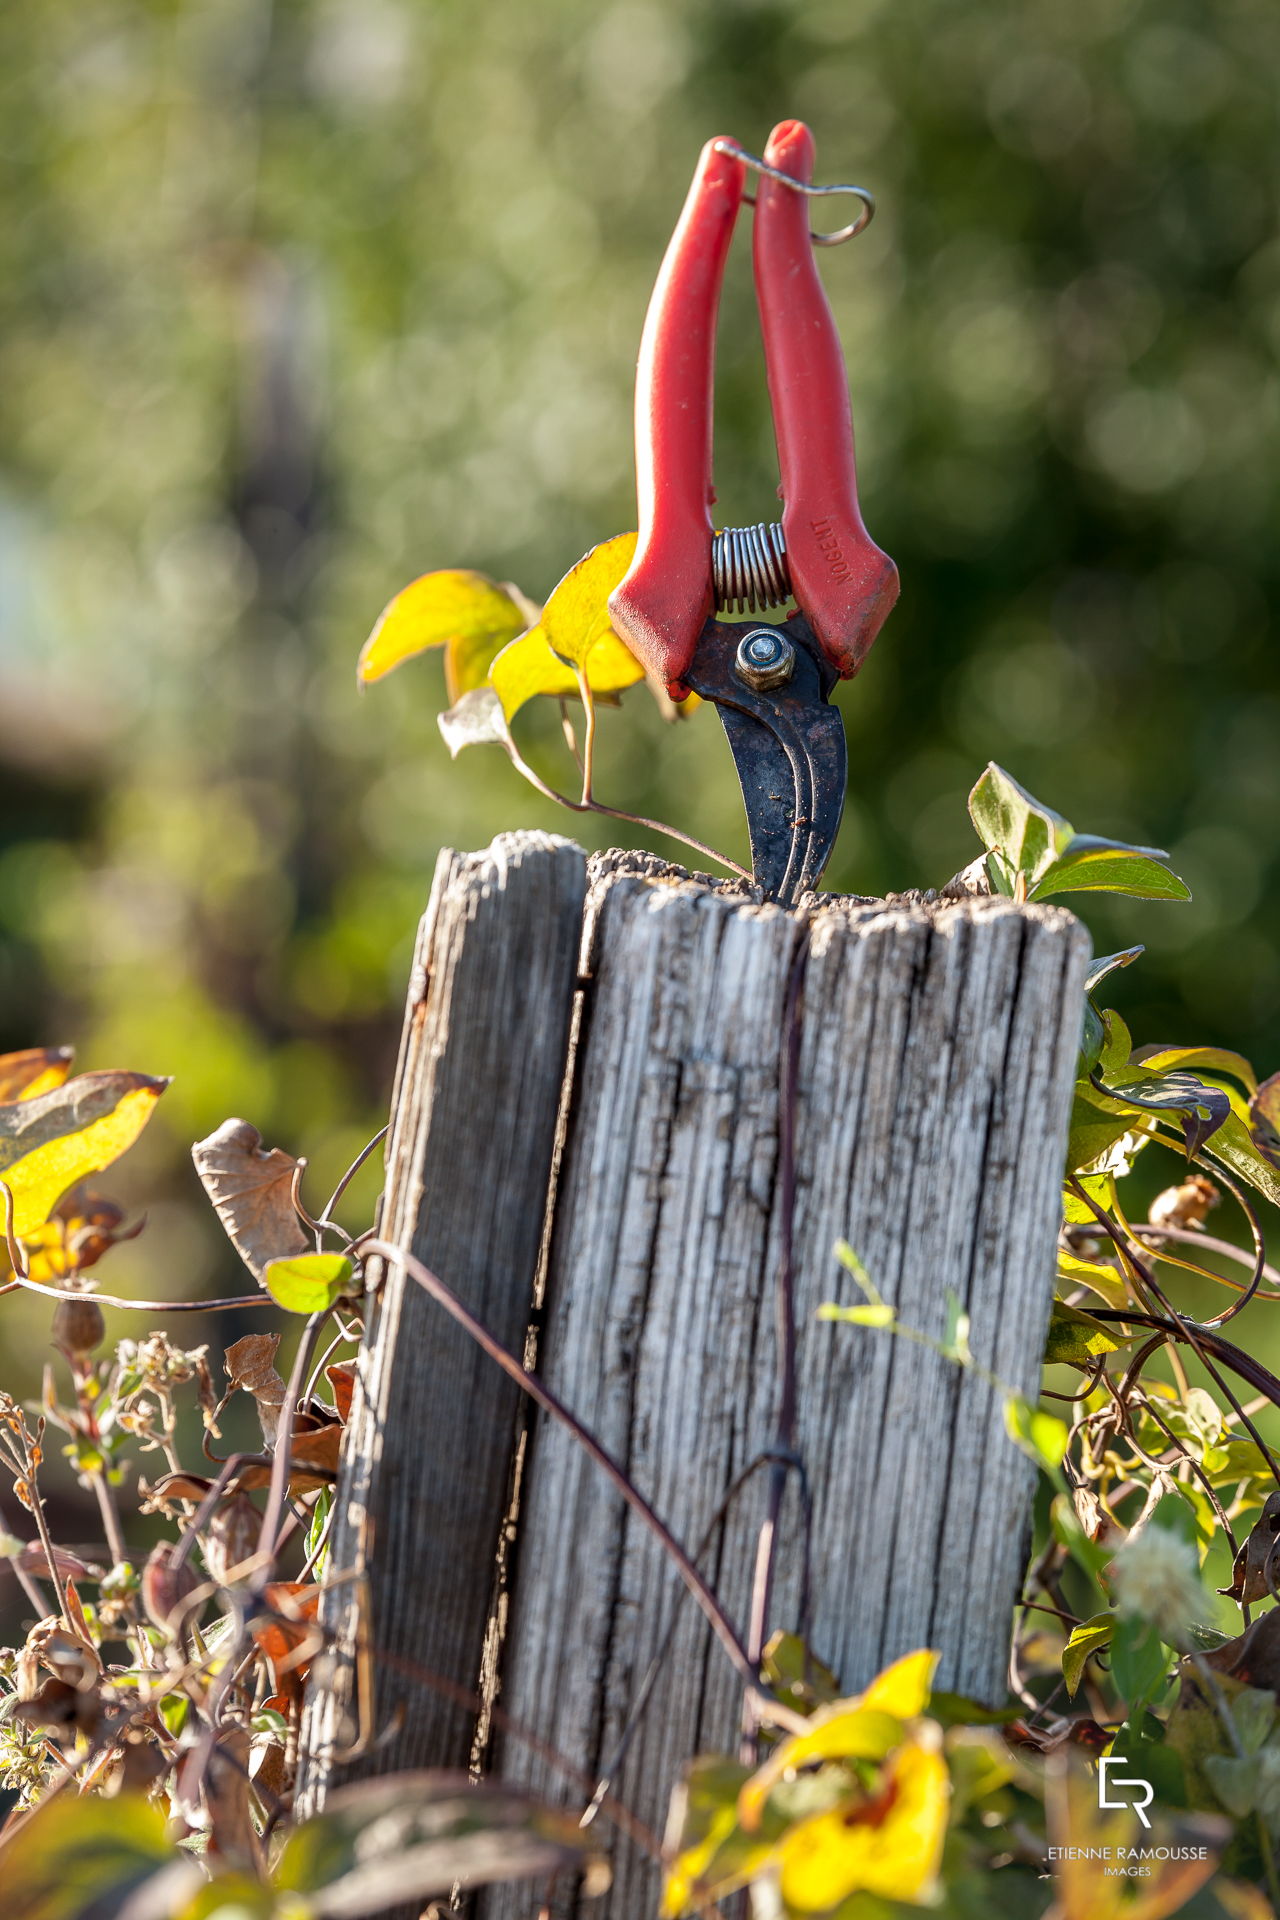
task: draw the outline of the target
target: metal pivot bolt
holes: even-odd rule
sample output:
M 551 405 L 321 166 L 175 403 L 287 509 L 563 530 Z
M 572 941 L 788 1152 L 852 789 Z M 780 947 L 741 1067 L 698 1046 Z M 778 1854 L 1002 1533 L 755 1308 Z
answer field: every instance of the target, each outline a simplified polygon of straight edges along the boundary
M 737 674 L 749 686 L 757 691 L 766 691 L 786 683 L 792 676 L 795 664 L 795 648 L 786 635 L 771 627 L 762 627 L 750 630 L 739 643 L 735 663 Z

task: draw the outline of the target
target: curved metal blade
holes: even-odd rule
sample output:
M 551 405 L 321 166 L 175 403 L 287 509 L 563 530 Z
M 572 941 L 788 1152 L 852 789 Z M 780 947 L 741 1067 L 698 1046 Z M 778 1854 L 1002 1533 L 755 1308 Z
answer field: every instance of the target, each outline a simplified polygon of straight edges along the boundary
M 826 702 L 836 677 L 819 654 L 806 620 L 799 615 L 779 628 L 796 646 L 793 675 L 784 685 L 768 690 L 753 689 L 740 678 L 734 664 L 738 641 L 747 629 L 711 620 L 706 624 L 685 679 L 700 696 L 717 704 L 735 762 L 747 814 L 754 876 L 768 897 L 790 906 L 817 883 L 833 848 L 843 810 L 847 773 L 847 751 L 842 716 Z

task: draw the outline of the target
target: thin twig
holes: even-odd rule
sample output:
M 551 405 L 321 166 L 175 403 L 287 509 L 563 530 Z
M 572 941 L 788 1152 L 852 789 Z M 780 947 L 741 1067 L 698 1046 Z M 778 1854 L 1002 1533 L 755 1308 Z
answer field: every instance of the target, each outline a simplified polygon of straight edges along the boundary
M 753 875 L 725 854 L 692 836 L 666 823 L 609 806 L 593 798 L 587 803 L 574 800 L 549 785 L 525 761 L 512 742 L 504 742 L 510 760 L 514 768 L 543 796 L 575 813 L 595 812 L 679 841 L 728 870 L 741 879 L 752 882 Z
M 302 1387 L 321 1330 L 332 1309 L 326 1307 L 309 1316 L 302 1331 L 279 1413 L 268 1496 L 259 1539 L 259 1556 L 262 1562 L 250 1581 L 250 1590 L 257 1597 L 270 1578 L 279 1543 L 277 1538 L 287 1494 L 294 1420 Z
M 580 663 L 574 663 L 574 671 L 584 708 L 585 724 L 581 763 L 582 786 L 581 802 L 584 807 L 591 806 L 593 798 L 592 790 L 597 716 L 594 698 L 585 669 Z
M 340 1178 L 326 1203 L 320 1218 L 320 1225 L 333 1225 L 332 1212 L 341 1199 L 350 1183 L 371 1154 L 386 1137 L 389 1131 L 389 1123 L 379 1129 L 359 1152 Z
M 216 1312 L 256 1306 L 272 1307 L 275 1303 L 264 1291 L 251 1296 L 224 1297 L 211 1300 L 173 1301 L 128 1299 L 95 1291 L 85 1296 L 102 1305 L 124 1310 L 152 1313 Z M 15 1278 L 0 1288 L 0 1296 L 16 1290 L 29 1291 L 58 1300 L 67 1299 L 67 1290 L 26 1279 Z

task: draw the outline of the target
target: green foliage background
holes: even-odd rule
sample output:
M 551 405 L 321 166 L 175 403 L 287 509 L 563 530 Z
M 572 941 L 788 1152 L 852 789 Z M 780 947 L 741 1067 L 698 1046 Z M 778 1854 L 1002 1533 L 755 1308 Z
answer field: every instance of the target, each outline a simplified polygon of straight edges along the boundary
M 471 564 L 541 596 L 590 544 L 633 524 L 630 375 L 648 290 L 703 138 L 724 130 L 758 151 L 773 120 L 796 113 L 815 125 L 822 178 L 864 180 L 881 198 L 871 231 L 823 264 L 850 360 L 867 524 L 901 566 L 904 596 L 861 678 L 844 690 L 853 776 L 833 885 L 868 891 L 940 882 L 976 852 L 963 796 L 990 757 L 1087 830 L 1166 845 L 1197 896 L 1189 909 L 1127 902 L 1086 910 L 1101 951 L 1145 940 L 1149 954 L 1115 989 L 1137 1038 L 1226 1042 L 1280 1066 L 1276 821 L 1280 808 L 1280 680 L 1268 626 L 1278 587 L 1280 261 L 1273 192 L 1280 18 L 1268 0 L 913 0 L 605 0 L 31 0 L 0 18 L 0 1047 L 77 1038 L 83 1061 L 177 1075 L 131 1178 L 153 1213 L 132 1270 L 194 1287 L 221 1261 L 185 1159 L 187 1142 L 236 1112 L 315 1164 L 316 1196 L 382 1117 L 411 939 L 439 847 L 534 823 L 603 842 L 610 823 L 557 816 L 489 752 L 450 765 L 435 731 L 441 668 L 429 659 L 358 699 L 354 655 L 380 606 L 419 571 Z M 737 793 L 712 714 L 668 729 L 640 693 L 602 722 L 602 795 L 742 852 Z M 722 324 L 717 470 L 726 520 L 768 517 L 776 473 L 745 246 L 734 257 Z M 557 751 L 551 710 L 532 721 L 535 761 Z

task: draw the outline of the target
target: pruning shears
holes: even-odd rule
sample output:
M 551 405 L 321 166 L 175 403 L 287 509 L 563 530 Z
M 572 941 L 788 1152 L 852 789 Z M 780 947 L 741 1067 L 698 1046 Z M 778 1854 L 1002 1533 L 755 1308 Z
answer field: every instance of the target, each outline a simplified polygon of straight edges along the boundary
M 693 691 L 719 708 L 744 795 L 755 878 L 768 896 L 790 906 L 816 884 L 830 855 L 843 811 L 848 756 L 841 714 L 827 702 L 838 679 L 856 674 L 898 593 L 897 569 L 865 530 L 858 504 L 851 409 L 842 352 L 812 248 L 852 236 L 868 223 L 875 205 L 863 188 L 813 186 L 814 141 L 805 124 L 787 120 L 774 129 L 761 161 L 725 137 L 707 142 L 655 285 L 642 336 L 636 384 L 636 459 L 640 533 L 632 565 L 609 599 L 611 622 L 649 672 L 679 701 Z M 725 263 L 750 168 L 760 174 L 753 229 L 753 265 L 780 470 L 781 524 L 716 530 L 712 518 L 712 430 L 715 330 Z M 864 203 L 858 220 L 835 235 L 810 234 L 807 197 L 852 192 Z M 789 608 L 780 624 L 730 623 L 717 614 Z

